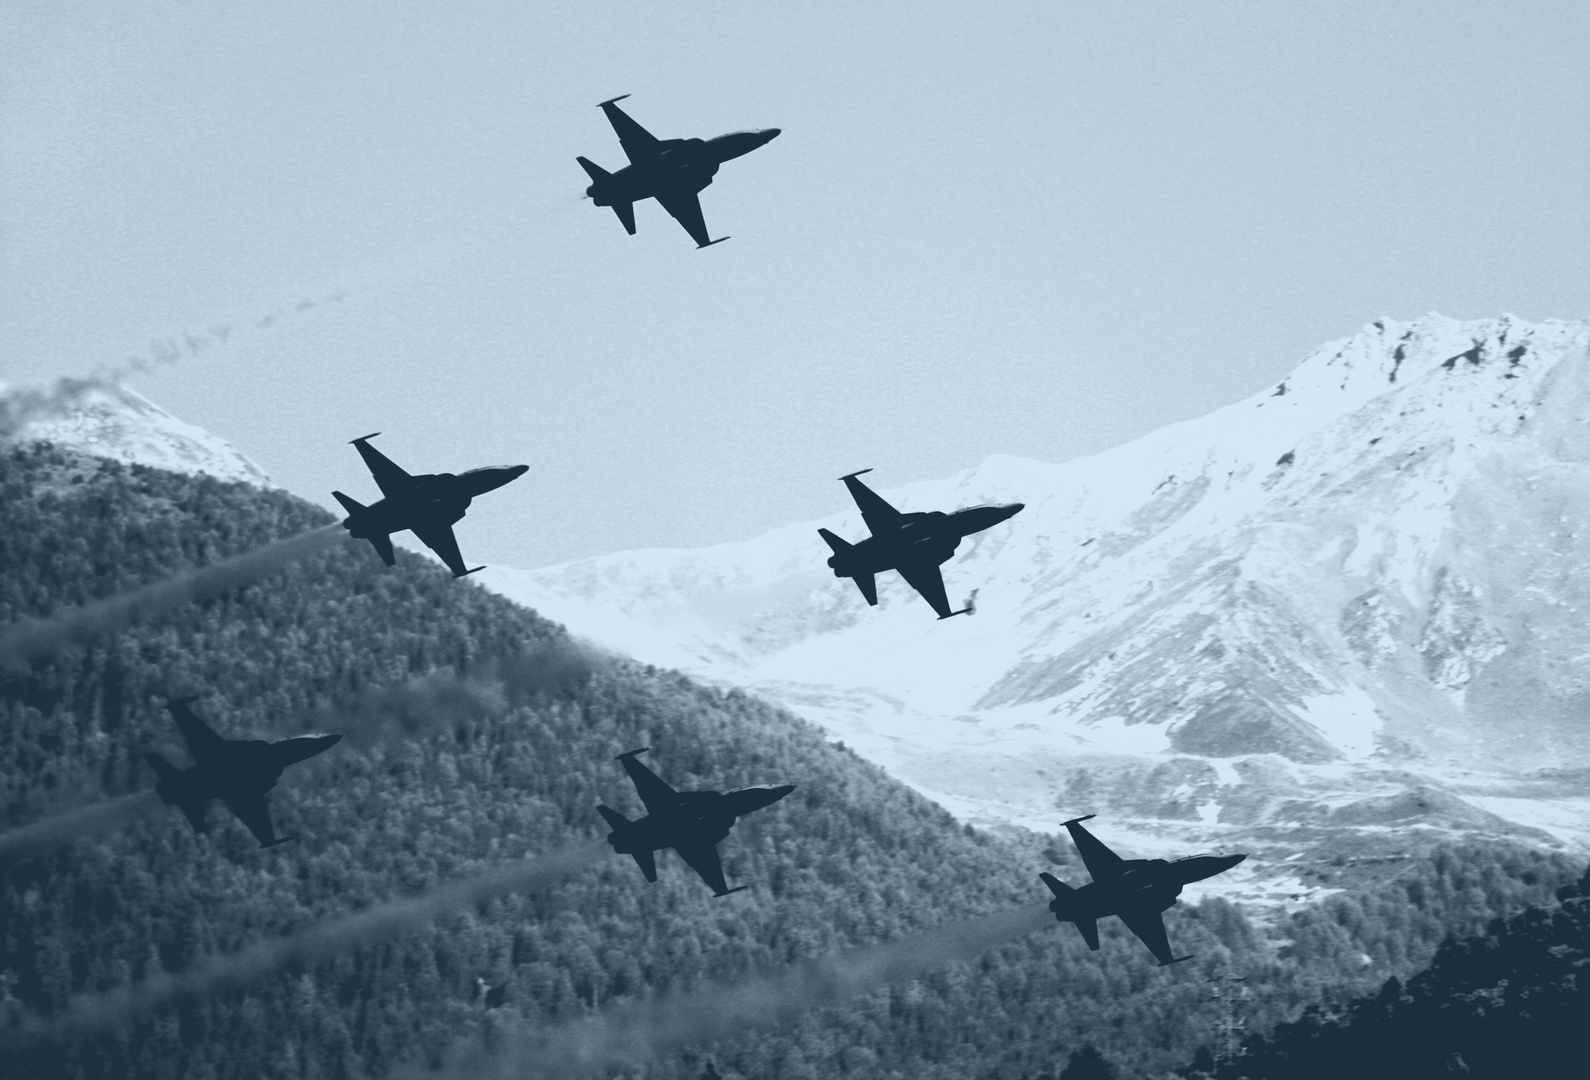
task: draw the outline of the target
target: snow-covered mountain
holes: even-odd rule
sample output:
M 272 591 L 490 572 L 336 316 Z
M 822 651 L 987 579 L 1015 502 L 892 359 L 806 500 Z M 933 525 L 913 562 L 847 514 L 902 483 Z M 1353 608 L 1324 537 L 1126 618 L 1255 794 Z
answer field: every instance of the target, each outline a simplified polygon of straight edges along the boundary
M 968 820 L 1053 830 L 1058 819 L 1096 811 L 1101 834 L 1144 850 L 1284 842 L 1296 853 L 1301 837 L 1365 847 L 1410 831 L 1510 835 L 1582 849 L 1590 845 L 1590 628 L 1590 323 L 1461 322 L 1433 315 L 1412 323 L 1378 322 L 1311 355 L 1283 382 L 1239 403 L 1090 458 L 1057 465 L 1000 457 L 952 478 L 882 492 L 907 511 L 1024 501 L 1023 514 L 967 541 L 943 570 L 952 602 L 975 595 L 976 616 L 941 621 L 893 574 L 882 574 L 878 609 L 826 569 L 819 524 L 851 538 L 867 535 L 854 509 L 747 541 L 692 551 L 644 550 L 531 571 L 488 569 L 481 582 L 564 622 L 574 632 L 653 663 L 745 687 L 786 705 Z
M 139 394 L 119 384 L 100 380 L 62 380 L 49 384 L 0 386 L 0 442 L 46 441 L 102 457 L 187 473 L 206 473 L 222 479 L 244 481 L 263 486 L 272 486 L 266 473 L 227 442 L 174 417 Z

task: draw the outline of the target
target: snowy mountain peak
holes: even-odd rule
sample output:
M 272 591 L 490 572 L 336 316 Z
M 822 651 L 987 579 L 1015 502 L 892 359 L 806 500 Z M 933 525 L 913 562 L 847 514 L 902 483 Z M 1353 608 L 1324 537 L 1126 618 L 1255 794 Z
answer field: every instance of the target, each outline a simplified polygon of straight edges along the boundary
M 828 573 L 816 526 L 864 537 L 855 511 L 698 551 L 635 552 L 527 572 L 487 570 L 484 581 L 602 643 L 700 676 L 743 685 L 789 706 L 961 815 L 1052 829 L 1056 814 L 1094 812 L 1136 822 L 1141 845 L 1160 834 L 1278 827 L 1366 829 L 1384 806 L 1445 806 L 1401 823 L 1459 832 L 1520 832 L 1543 842 L 1590 843 L 1590 792 L 1554 778 L 1590 768 L 1590 681 L 1578 673 L 1590 649 L 1590 498 L 1590 323 L 1458 320 L 1433 315 L 1406 324 L 1384 319 L 1308 355 L 1287 378 L 1241 402 L 1062 466 L 999 456 L 954 477 L 882 492 L 908 510 L 1021 500 L 1028 508 L 1006 526 L 969 538 L 943 570 L 952 602 L 975 597 L 976 617 L 940 623 L 894 574 L 881 575 L 878 609 Z
M 127 387 L 105 381 L 64 379 L 51 384 L 0 385 L 0 443 L 46 441 L 94 455 L 191 474 L 203 473 L 223 479 L 271 486 L 266 473 L 227 442 L 174 417 Z

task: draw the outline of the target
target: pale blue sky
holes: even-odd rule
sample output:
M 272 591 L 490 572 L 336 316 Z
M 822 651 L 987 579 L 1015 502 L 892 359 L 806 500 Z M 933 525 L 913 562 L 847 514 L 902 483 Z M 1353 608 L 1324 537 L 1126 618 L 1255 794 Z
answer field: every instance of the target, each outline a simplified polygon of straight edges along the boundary
M 998 453 L 1065 461 L 1225 404 L 1280 378 L 1312 347 L 1384 316 L 1576 318 L 1586 314 L 1587 7 L 1581 3 L 1380 2 L 864 3 L 236 3 L 13 0 L 0 11 L 0 379 L 70 375 L 148 351 L 149 341 L 348 290 L 346 296 L 131 383 L 176 414 L 230 439 L 289 488 L 327 504 L 333 486 L 361 498 L 375 491 L 347 439 L 380 429 L 379 445 L 413 472 L 524 462 L 532 472 L 479 502 L 459 529 L 467 559 L 527 567 L 634 547 L 712 544 L 846 507 L 838 474 L 872 465 L 880 487 L 949 474 Z M 724 168 L 701 199 L 711 232 L 734 239 L 703 252 L 652 202 L 638 207 L 639 236 L 585 201 L 576 153 L 617 168 L 624 157 L 595 103 L 628 91 L 630 114 L 662 138 L 779 126 L 783 137 Z

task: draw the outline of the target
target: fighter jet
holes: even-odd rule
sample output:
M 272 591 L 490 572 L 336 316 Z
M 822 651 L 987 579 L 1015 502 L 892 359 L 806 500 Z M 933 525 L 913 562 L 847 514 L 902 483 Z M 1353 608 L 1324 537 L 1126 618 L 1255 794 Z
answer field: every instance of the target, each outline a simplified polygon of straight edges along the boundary
M 206 812 L 209 802 L 218 797 L 243 823 L 266 849 L 297 838 L 292 836 L 276 838 L 264 794 L 277 783 L 285 767 L 324 752 L 343 738 L 340 734 L 308 734 L 273 742 L 222 739 L 188 708 L 194 697 L 172 700 L 167 707 L 177 723 L 195 765 L 181 770 L 154 752 L 145 753 L 145 758 L 160 778 L 154 790 L 165 804 L 179 806 L 197 832 L 207 833 Z
M 972 507 L 953 512 L 901 513 L 856 478 L 872 469 L 865 469 L 840 478 L 850 491 L 872 536 L 853 545 L 826 529 L 817 530 L 834 552 L 827 562 L 838 578 L 852 577 L 870 606 L 878 604 L 875 574 L 894 568 L 930 604 L 941 619 L 973 611 L 970 606 L 951 611 L 939 566 L 953 555 L 961 539 L 1009 519 L 1024 508 L 1024 504 Z
M 636 233 L 633 203 L 653 197 L 678 221 L 702 249 L 730 238 L 709 239 L 697 194 L 710 184 L 722 163 L 761 147 L 781 133 L 775 128 L 730 133 L 710 139 L 656 139 L 615 104 L 628 97 L 627 93 L 599 104 L 619 138 L 631 164 L 611 174 L 583 156 L 576 159 L 593 181 L 585 192 L 597 206 L 611 206 L 630 236 Z
M 1162 967 L 1192 958 L 1172 955 L 1161 913 L 1175 905 L 1184 885 L 1222 873 L 1246 859 L 1244 854 L 1220 856 L 1196 856 L 1169 862 L 1165 860 L 1124 860 L 1081 826 L 1094 814 L 1064 822 L 1093 880 L 1089 884 L 1075 890 L 1043 871 L 1039 875 L 1056 897 L 1049 906 L 1059 922 L 1074 922 L 1092 951 L 1100 949 L 1097 918 L 1115 914 L 1147 945 Z
M 737 819 L 783 798 L 794 789 L 794 785 L 751 787 L 723 793 L 713 791 L 677 792 L 635 758 L 650 748 L 642 748 L 619 755 L 616 759 L 623 764 L 649 814 L 633 822 L 604 804 L 597 808 L 613 830 L 606 838 L 617 853 L 632 855 L 649 883 L 657 880 L 654 851 L 672 847 L 720 897 L 744 890 L 745 886 L 728 889 L 716 847 Z
M 528 471 L 528 465 L 482 467 L 457 475 L 449 473 L 412 476 L 367 443 L 379 432 L 352 440 L 385 497 L 366 507 L 338 490 L 331 493 L 350 514 L 343 524 L 354 538 L 368 539 L 388 567 L 396 561 L 390 534 L 407 529 L 441 558 L 456 578 L 464 576 L 485 567 L 465 568 L 451 525 L 462 519 L 473 498 L 505 485 Z

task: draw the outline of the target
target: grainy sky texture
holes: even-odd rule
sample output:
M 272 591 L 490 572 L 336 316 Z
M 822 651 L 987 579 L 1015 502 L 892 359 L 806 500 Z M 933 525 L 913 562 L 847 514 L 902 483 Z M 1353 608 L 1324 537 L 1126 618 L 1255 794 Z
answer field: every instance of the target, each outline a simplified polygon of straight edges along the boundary
M 478 501 L 458 530 L 468 561 L 534 566 L 624 549 L 724 542 L 847 506 L 839 474 L 873 465 L 879 488 L 959 471 L 997 453 L 1065 461 L 1230 402 L 1282 377 L 1311 348 L 1382 316 L 1577 318 L 1586 314 L 1587 6 L 1570 2 L 1176 2 L 892 3 L 297 2 L 12 0 L 0 10 L 0 379 L 75 375 L 151 352 L 151 341 L 240 327 L 304 298 L 318 303 L 131 381 L 159 404 L 233 442 L 287 487 L 330 506 L 333 486 L 363 499 L 376 493 L 348 439 L 379 429 L 378 445 L 413 472 L 526 462 L 531 473 Z M 615 169 L 625 160 L 596 102 L 628 91 L 629 113 L 661 138 L 779 126 L 781 138 L 724 168 L 701 198 L 711 234 L 734 239 L 701 252 L 654 202 L 638 206 L 639 236 L 587 201 L 576 153 Z

